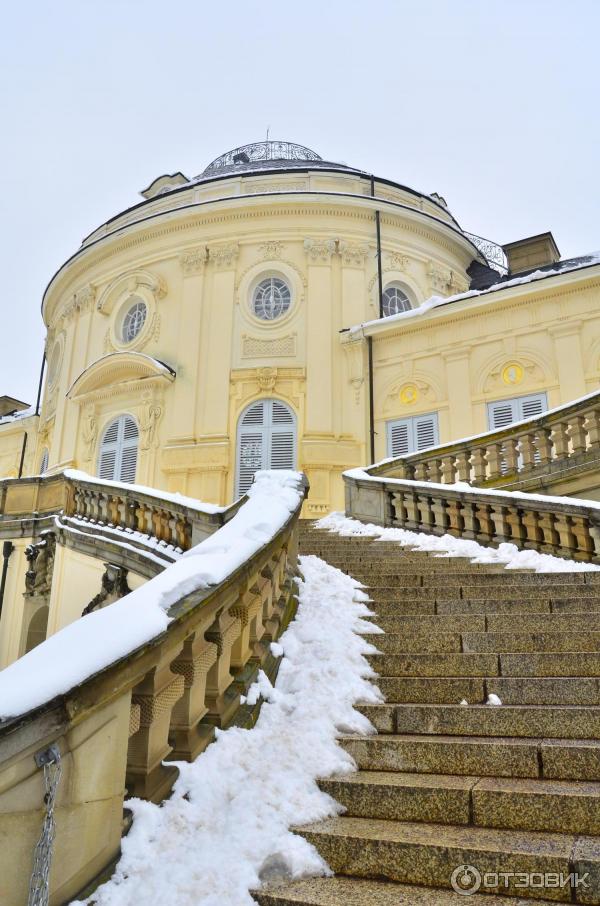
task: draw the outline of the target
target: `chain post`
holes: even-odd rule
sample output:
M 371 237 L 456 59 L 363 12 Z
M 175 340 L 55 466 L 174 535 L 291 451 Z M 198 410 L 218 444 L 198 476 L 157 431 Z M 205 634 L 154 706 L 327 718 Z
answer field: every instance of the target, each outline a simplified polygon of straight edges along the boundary
M 48 906 L 49 898 L 49 879 L 56 828 L 54 813 L 57 791 L 62 771 L 60 751 L 57 745 L 53 744 L 48 748 L 34 755 L 37 766 L 43 769 L 45 792 L 44 798 L 45 814 L 41 835 L 35 849 L 29 891 L 28 906 Z

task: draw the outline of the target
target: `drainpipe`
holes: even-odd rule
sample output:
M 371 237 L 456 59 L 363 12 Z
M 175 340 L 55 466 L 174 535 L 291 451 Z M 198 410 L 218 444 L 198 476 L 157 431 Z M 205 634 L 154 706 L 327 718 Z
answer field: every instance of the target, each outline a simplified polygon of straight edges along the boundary
M 46 360 L 45 354 L 44 352 L 42 359 L 42 363 L 40 371 L 38 390 L 36 403 L 35 414 L 38 417 L 40 413 L 40 404 L 41 398 L 43 377 L 44 373 L 44 369 Z
M 28 435 L 26 430 L 23 437 L 21 454 L 19 467 L 18 474 L 18 478 L 22 477 L 24 462 L 25 454 L 27 445 Z
M 381 249 L 381 237 L 380 214 L 379 210 L 375 210 L 376 234 L 376 249 L 378 280 L 379 304 L 379 316 L 380 318 L 384 316 L 383 309 L 383 287 L 382 272 Z M 371 193 L 372 197 L 375 197 L 375 183 L 374 176 L 371 174 Z
M 1 617 L 6 580 L 9 559 L 14 549 L 14 546 L 11 541 L 5 541 L 3 544 L 3 560 L 2 573 L 0 583 L 0 615 Z
M 370 462 L 372 465 L 375 461 L 375 438 L 374 415 L 374 394 L 373 371 L 373 353 L 372 336 L 367 336 L 368 363 L 368 383 L 369 405 L 369 424 L 370 446 Z

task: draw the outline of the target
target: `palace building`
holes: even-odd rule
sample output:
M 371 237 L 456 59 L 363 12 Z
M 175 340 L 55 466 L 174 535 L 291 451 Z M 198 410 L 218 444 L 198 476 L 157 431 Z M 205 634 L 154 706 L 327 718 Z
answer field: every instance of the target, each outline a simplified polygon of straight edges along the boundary
M 300 144 L 270 141 L 243 146 L 220 156 L 192 179 L 179 172 L 158 177 L 141 193 L 142 200 L 97 228 L 51 278 L 41 303 L 47 331 L 46 369 L 40 403 L 35 411 L 7 397 L 0 423 L 0 474 L 10 477 L 59 472 L 70 466 L 106 479 L 131 482 L 224 505 L 245 493 L 257 468 L 295 467 L 307 474 L 311 489 L 304 515 L 317 516 L 343 507 L 342 471 L 351 467 L 487 431 L 562 405 L 597 388 L 600 371 L 600 258 L 590 255 L 563 261 L 550 232 L 500 247 L 468 232 L 456 221 L 444 199 L 339 163 L 326 161 Z

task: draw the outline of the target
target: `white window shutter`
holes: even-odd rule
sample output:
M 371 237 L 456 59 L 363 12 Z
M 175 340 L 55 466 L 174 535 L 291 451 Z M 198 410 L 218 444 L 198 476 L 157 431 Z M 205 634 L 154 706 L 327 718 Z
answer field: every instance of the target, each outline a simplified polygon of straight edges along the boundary
M 261 469 L 293 469 L 295 464 L 296 434 L 296 427 L 294 414 L 286 404 L 276 400 L 261 400 L 248 408 L 241 418 L 238 431 L 236 475 L 236 494 L 241 497 L 250 488 L 256 472 Z
M 387 448 L 388 456 L 395 457 L 402 456 L 437 445 L 439 441 L 438 414 L 434 412 L 419 416 L 415 416 L 404 419 L 387 422 Z
M 518 417 L 517 412 L 517 407 L 514 400 L 506 400 L 502 401 L 498 401 L 488 404 L 488 426 L 490 430 L 498 430 L 503 428 L 515 421 Z
M 541 394 L 537 394 L 521 398 L 520 403 L 521 412 L 520 413 L 519 418 L 523 420 L 535 418 L 543 414 L 547 409 L 547 402 L 546 393 Z
M 122 415 L 109 424 L 105 431 L 101 442 L 98 469 L 98 476 L 104 480 L 134 483 L 136 475 L 139 431 L 136 424 L 132 417 L 127 415 Z

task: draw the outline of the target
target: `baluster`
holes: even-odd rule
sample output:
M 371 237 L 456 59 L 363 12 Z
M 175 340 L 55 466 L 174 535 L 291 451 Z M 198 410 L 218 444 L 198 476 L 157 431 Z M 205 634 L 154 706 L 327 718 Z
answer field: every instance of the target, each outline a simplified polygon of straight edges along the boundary
M 552 461 L 552 456 L 551 429 L 542 427 L 536 430 L 534 435 L 536 451 L 536 456 L 537 462 L 541 465 L 547 465 Z
M 592 447 L 600 445 L 600 410 L 592 410 L 585 413 L 586 422 L 585 426 L 590 447 Z
M 558 509 L 555 514 L 555 527 L 559 537 L 559 547 L 558 551 L 559 555 L 573 558 L 576 552 L 577 540 L 573 532 L 571 518 L 567 515 L 563 513 Z
M 455 464 L 453 455 L 442 456 L 441 462 L 442 482 L 445 484 L 453 484 L 455 481 Z
M 479 520 L 477 516 L 477 505 L 469 499 L 462 501 L 463 505 L 462 514 L 464 522 L 464 526 L 463 537 L 473 540 L 476 540 L 480 533 L 480 527 Z
M 220 727 L 226 724 L 236 709 L 239 703 L 239 694 L 227 694 L 233 679 L 231 672 L 231 654 L 232 648 L 241 631 L 241 623 L 239 619 L 231 615 L 227 607 L 216 619 L 205 635 L 206 640 L 216 644 L 218 656 L 216 661 L 208 672 L 206 690 L 206 702 L 208 707 L 207 722 Z
M 442 479 L 442 461 L 438 459 L 429 460 L 429 473 L 428 477 L 429 481 L 437 483 L 441 483 Z
M 108 498 L 106 494 L 98 491 L 97 496 L 97 522 L 105 524 L 109 522 L 108 507 Z
M 526 537 L 526 530 L 522 518 L 523 514 L 521 509 L 515 505 L 507 507 L 506 520 L 510 530 L 510 540 L 514 543 L 521 547 Z
M 502 444 L 504 465 L 502 470 L 504 474 L 513 474 L 519 471 L 519 442 L 517 438 L 511 437 L 507 437 Z
M 493 540 L 497 542 L 503 542 L 510 541 L 510 525 L 508 521 L 508 508 L 500 504 L 494 504 L 490 506 L 490 514 L 493 524 Z
M 431 509 L 434 519 L 434 526 L 435 534 L 442 535 L 447 532 L 450 522 L 447 510 L 447 501 L 441 496 L 436 496 L 431 498 Z
M 560 540 L 555 524 L 556 520 L 553 513 L 546 511 L 539 512 L 538 522 L 538 526 L 542 534 L 542 540 L 541 547 L 544 552 L 552 554 L 556 554 L 559 548 Z
M 475 506 L 476 519 L 479 524 L 479 532 L 476 540 L 480 540 L 486 543 L 494 540 L 496 529 L 495 523 L 492 512 L 492 506 L 487 503 L 480 504 L 478 502 Z
M 209 620 L 195 628 L 195 633 L 185 640 L 182 652 L 173 662 L 171 666 L 172 673 L 183 676 L 184 688 L 182 696 L 176 703 L 171 714 L 169 741 L 173 750 L 169 756 L 170 760 L 182 760 L 192 761 L 206 746 L 214 736 L 214 727 L 199 723 L 208 712 L 206 701 L 206 687 L 208 672 L 217 660 L 217 647 L 214 643 L 206 641 L 204 634 L 208 627 Z
M 568 458 L 569 454 L 569 445 L 568 424 L 564 422 L 558 422 L 552 425 L 552 441 L 556 459 Z
M 469 482 L 471 477 L 470 454 L 470 450 L 460 450 L 457 454 L 456 459 L 457 479 L 460 481 Z
M 574 559 L 588 561 L 592 558 L 594 551 L 594 543 L 589 530 L 589 521 L 587 517 L 583 516 L 571 516 L 571 527 L 576 543 L 576 551 L 574 555 Z
M 519 437 L 519 443 L 520 453 L 522 460 L 521 471 L 529 471 L 535 468 L 535 454 L 536 452 L 534 444 L 535 438 L 535 433 L 527 433 Z
M 502 473 L 502 444 L 498 443 L 492 443 L 487 446 L 485 457 L 489 466 L 489 476 L 490 480 L 495 480 L 501 477 Z
M 471 458 L 473 469 L 474 483 L 481 483 L 485 481 L 487 476 L 487 464 L 485 456 L 485 449 L 481 447 L 477 447 L 472 450 Z
M 168 740 L 171 713 L 174 705 L 182 696 L 184 689 L 184 677 L 171 672 L 171 664 L 181 651 L 182 645 L 181 640 L 174 645 L 165 643 L 157 652 L 158 662 L 133 689 L 132 703 L 140 706 L 140 728 L 130 739 L 129 744 L 126 783 L 129 794 L 160 802 L 168 792 L 176 775 L 176 769 L 163 766 L 162 762 L 172 750 Z
M 138 502 L 127 495 L 124 511 L 124 523 L 126 528 L 132 531 L 136 529 L 136 511 L 138 507 Z
M 415 480 L 420 481 L 427 481 L 428 476 L 427 461 L 418 461 L 415 466 Z
M 392 492 L 392 506 L 394 514 L 393 524 L 403 527 L 406 525 L 408 519 L 407 510 L 405 504 L 405 496 L 404 492 Z
M 143 534 L 150 535 L 151 523 L 151 512 L 146 503 L 141 501 L 135 511 L 136 522 L 135 525 L 136 530 Z
M 573 416 L 570 420 L 568 431 L 572 446 L 573 455 L 586 452 L 586 433 L 584 429 L 585 416 Z
M 434 516 L 431 505 L 432 503 L 431 498 L 425 494 L 417 494 L 417 505 L 420 516 L 419 520 L 420 530 L 429 531 L 433 528 L 434 520 Z
M 119 506 L 120 500 L 119 496 L 111 494 L 108 498 L 108 502 L 107 506 L 108 512 L 109 524 L 115 526 L 119 526 Z
M 460 499 L 456 498 L 451 498 L 448 502 L 447 509 L 449 520 L 449 524 L 448 533 L 456 537 L 461 537 L 464 530 L 464 519 L 462 511 L 462 503 Z
M 191 545 L 191 525 L 185 517 L 181 516 L 176 519 L 174 532 L 176 540 L 175 544 L 184 551 L 189 549 Z
M 413 492 L 405 494 L 405 502 L 407 514 L 406 523 L 406 528 L 413 531 L 420 531 L 420 514 L 416 494 Z
M 524 548 L 533 549 L 539 550 L 543 546 L 544 536 L 543 532 L 540 526 L 540 514 L 534 509 L 523 510 L 522 517 L 522 522 L 525 532 Z

